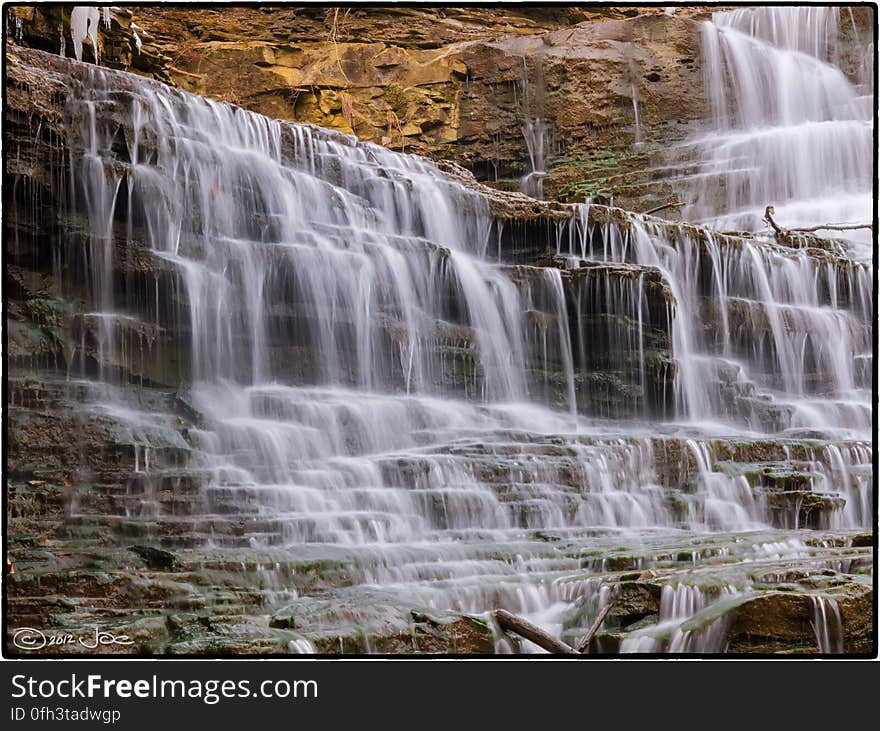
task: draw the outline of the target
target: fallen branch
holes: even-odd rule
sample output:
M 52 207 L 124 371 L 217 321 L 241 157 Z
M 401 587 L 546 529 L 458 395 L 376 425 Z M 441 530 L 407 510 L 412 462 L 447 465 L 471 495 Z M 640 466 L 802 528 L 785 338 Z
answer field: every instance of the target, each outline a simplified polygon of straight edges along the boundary
M 553 637 L 543 630 L 535 625 L 502 609 L 498 609 L 494 612 L 496 620 L 502 629 L 517 634 L 553 654 L 579 654 L 575 649 L 563 642 Z
M 583 639 L 577 645 L 577 651 L 583 654 L 588 651 L 590 643 L 601 626 L 607 615 L 612 608 L 613 602 L 610 602 L 602 608 Z
M 788 229 L 789 233 L 795 232 L 808 233 L 823 230 L 832 230 L 841 231 L 867 229 L 873 229 L 873 224 L 827 224 L 806 228 L 796 228 Z
M 685 205 L 683 202 L 673 201 L 650 209 L 646 211 L 644 211 L 642 215 L 649 215 L 660 211 L 669 208 L 676 208 Z
M 784 236 L 786 232 L 780 228 L 771 215 L 776 211 L 773 205 L 769 205 L 765 207 L 764 221 L 772 227 L 777 236 Z
M 783 229 L 777 224 L 773 218 L 775 211 L 774 206 L 769 205 L 765 208 L 764 221 L 772 227 L 777 236 L 784 236 L 794 233 L 811 233 L 822 230 L 846 231 L 850 230 L 873 229 L 873 224 L 827 224 L 810 227 Z

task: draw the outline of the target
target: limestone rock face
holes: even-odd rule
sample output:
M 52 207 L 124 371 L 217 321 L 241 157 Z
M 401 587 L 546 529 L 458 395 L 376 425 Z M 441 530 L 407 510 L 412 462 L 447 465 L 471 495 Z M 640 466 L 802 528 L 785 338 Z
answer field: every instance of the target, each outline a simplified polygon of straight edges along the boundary
M 584 197 L 570 185 L 587 164 L 606 165 L 609 150 L 635 166 L 645 155 L 622 154 L 635 139 L 633 96 L 638 97 L 641 133 L 645 141 L 673 141 L 705 113 L 698 62 L 699 25 L 683 11 L 670 18 L 659 8 L 316 8 L 312 7 L 195 9 L 151 7 L 114 10 L 110 29 L 100 29 L 101 63 L 149 75 L 189 91 L 234 103 L 266 115 L 333 128 L 390 147 L 454 160 L 474 170 L 479 178 L 510 188 L 527 169 L 528 154 L 521 129 L 528 118 L 546 118 L 552 149 L 562 160 L 570 149 L 579 163 L 574 171 L 563 165 L 547 191 L 562 197 Z M 30 8 L 23 10 L 22 31 L 14 41 L 59 53 L 62 33 L 67 35 L 66 54 L 72 56 L 68 10 Z M 83 58 L 93 60 L 88 43 Z M 687 13 L 705 13 L 697 7 Z
M 206 11 L 187 21 L 185 45 L 178 36 L 184 19 L 172 11 L 149 11 L 142 22 L 154 31 L 176 63 L 168 70 L 174 83 L 190 91 L 232 101 L 264 114 L 334 128 L 386 146 L 455 160 L 474 170 L 478 177 L 510 189 L 527 170 L 528 153 L 521 129 L 528 118 L 546 118 L 553 152 L 574 151 L 576 161 L 602 168 L 610 151 L 631 168 L 643 167 L 647 148 L 636 154 L 630 148 L 635 139 L 633 96 L 638 98 L 642 139 L 667 143 L 682 138 L 691 123 L 705 116 L 698 57 L 699 27 L 692 19 L 653 12 L 626 18 L 638 11 L 529 10 L 515 16 L 501 10 L 476 9 L 466 12 L 412 9 L 356 11 L 318 18 L 320 9 L 292 9 L 254 16 L 252 11 L 238 11 L 221 34 Z M 583 164 L 563 167 L 547 186 L 548 193 L 564 198 L 583 198 L 570 183 L 582 175 Z
M 704 7 L 679 8 L 670 16 L 660 7 L 577 7 L 413 8 L 273 7 L 183 8 L 154 6 L 113 9 L 110 28 L 100 27 L 100 63 L 157 78 L 191 92 L 234 103 L 269 116 L 336 129 L 389 147 L 456 161 L 497 187 L 515 189 L 531 165 L 522 129 L 529 119 L 544 119 L 547 131 L 545 196 L 561 200 L 608 199 L 638 211 L 669 201 L 676 191 L 653 180 L 649 170 L 666 162 L 669 146 L 684 139 L 709 115 L 700 62 L 700 22 L 712 12 Z M 15 20 L 7 30 L 14 42 L 72 56 L 68 8 L 13 8 Z M 843 33 L 871 27 L 869 8 L 855 8 Z M 87 62 L 95 58 L 88 42 L 82 54 Z

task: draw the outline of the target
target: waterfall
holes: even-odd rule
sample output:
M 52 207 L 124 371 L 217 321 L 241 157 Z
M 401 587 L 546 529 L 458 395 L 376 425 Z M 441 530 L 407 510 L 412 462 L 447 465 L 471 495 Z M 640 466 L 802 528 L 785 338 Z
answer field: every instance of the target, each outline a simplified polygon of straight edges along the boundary
M 549 145 L 548 135 L 549 131 L 543 118 L 538 117 L 526 119 L 521 129 L 528 153 L 529 170 L 523 177 L 521 183 L 521 189 L 526 194 L 539 199 L 543 199 L 543 180 L 547 173 L 547 149 Z
M 659 270 L 668 284 L 674 306 L 673 345 L 678 370 L 677 387 L 680 410 L 696 422 L 747 423 L 753 430 L 765 432 L 817 430 L 860 438 L 868 435 L 871 421 L 870 379 L 862 367 L 862 359 L 870 359 L 873 304 L 870 263 L 831 257 L 824 264 L 807 251 L 702 232 L 688 225 L 661 223 L 624 212 L 630 228 L 622 230 L 611 224 L 603 231 L 592 232 L 572 224 L 573 236 L 568 238 L 570 255 L 580 249 L 588 259 L 615 262 L 633 262 Z M 675 246 L 669 246 L 670 232 L 674 232 Z
M 642 145 L 641 127 L 640 122 L 638 102 L 638 96 L 635 84 L 631 84 L 631 92 L 633 108 L 634 122 L 634 145 L 638 146 Z
M 290 341 L 313 348 L 319 357 L 312 376 L 319 383 L 428 393 L 438 390 L 439 354 L 427 348 L 425 330 L 457 327 L 472 345 L 482 398 L 517 401 L 525 396 L 519 293 L 494 265 L 482 262 L 476 254 L 485 247 L 490 228 L 480 200 L 463 189 L 439 184 L 429 163 L 388 153 L 379 147 L 354 145 L 350 138 L 328 138 L 305 127 L 291 127 L 223 105 L 187 100 L 147 88 L 130 110 L 137 123 L 129 152 L 132 163 L 126 179 L 129 218 L 142 217 L 153 253 L 181 272 L 192 333 L 192 373 L 195 384 L 227 382 L 253 386 L 271 383 L 283 375 L 270 356 L 271 326 L 292 324 L 284 309 L 299 306 L 310 315 L 305 329 L 292 331 Z M 84 101 L 88 150 L 82 165 L 96 168 L 83 174 L 95 249 L 106 243 L 121 179 L 107 175 L 94 150 L 108 147 L 93 119 L 94 100 Z M 107 246 L 93 263 L 100 310 L 110 312 L 112 291 L 107 282 Z M 144 147 L 149 129 L 165 132 L 149 152 Z M 267 323 L 268 312 L 278 317 Z
M 737 186 L 730 159 L 752 170 L 768 162 L 761 136 L 770 129 L 797 144 L 771 147 L 780 177 L 798 163 L 796 145 L 813 145 L 816 124 L 843 134 L 855 158 L 829 158 L 829 176 L 861 197 L 862 145 L 851 85 L 834 69 L 833 14 L 812 8 L 808 33 L 775 35 L 773 17 L 739 12 L 717 16 L 704 33 L 718 82 L 741 89 L 715 104 L 723 145 L 695 145 L 708 168 L 730 172 L 727 200 L 709 189 L 701 203 L 711 230 L 596 205 L 552 206 L 554 218 L 502 220 L 497 199 L 438 164 L 313 126 L 278 121 L 135 76 L 74 62 L 64 112 L 64 239 L 55 265 L 71 299 L 80 297 L 58 399 L 103 418 L 122 448 L 112 456 L 129 473 L 124 484 L 100 471 L 74 490 L 70 521 L 106 520 L 128 538 L 230 565 L 259 586 L 262 614 L 298 605 L 310 618 L 284 639 L 288 653 L 320 652 L 354 626 L 367 649 L 375 627 L 401 629 L 383 614 L 435 611 L 485 615 L 497 607 L 525 615 L 558 637 L 576 642 L 602 609 L 632 590 L 641 603 L 621 599 L 598 646 L 604 652 L 723 652 L 734 609 L 764 591 L 774 572 L 809 582 L 813 571 L 865 570 L 853 536 L 872 529 L 872 265 L 855 239 L 818 251 L 721 231 L 770 192 Z M 829 600 L 811 605 L 818 643 L 837 653 L 841 610 Z M 535 174 L 545 165 L 545 123 L 531 114 L 523 128 Z M 772 200 L 786 214 L 814 195 L 796 175 Z M 813 96 L 766 97 L 768 89 L 806 86 L 808 76 L 821 80 Z M 537 651 L 495 633 L 498 651 Z M 511 193 L 515 205 L 544 206 Z
M 686 220 L 703 221 L 723 230 L 760 230 L 764 206 L 774 204 L 777 221 L 786 228 L 842 223 L 869 223 L 872 219 L 872 86 L 855 86 L 835 64 L 840 54 L 838 43 L 839 7 L 751 7 L 714 13 L 711 21 L 703 24 L 703 46 L 706 82 L 715 120 L 714 127 L 695 147 L 702 169 L 694 181 L 696 202 L 682 213 Z M 870 258 L 870 232 L 848 232 L 848 237 L 861 244 L 857 255 Z M 863 48 L 863 58 L 873 57 Z
M 620 653 L 655 653 L 665 651 L 675 653 L 697 653 L 706 654 L 723 652 L 725 648 L 727 618 L 717 610 L 726 604 L 733 604 L 741 592 L 733 585 L 723 586 L 716 592 L 708 593 L 698 586 L 680 583 L 666 585 L 662 588 L 658 623 L 652 627 L 633 632 L 622 641 Z
M 844 649 L 842 623 L 840 610 L 836 601 L 831 596 L 813 595 L 811 599 L 813 607 L 812 625 L 814 630 L 819 651 L 823 654 L 842 654 Z
M 639 96 L 637 87 L 638 79 L 638 67 L 634 53 L 635 49 L 632 43 L 627 43 L 626 49 L 628 72 L 627 74 L 630 79 L 630 92 L 632 101 L 634 122 L 634 147 L 639 147 L 643 145 L 640 117 L 639 108 Z
M 767 511 L 753 504 L 747 482 L 716 473 L 696 442 L 690 442 L 702 487 L 682 516 L 643 485 L 656 483 L 649 446 L 640 440 L 567 445 L 566 474 L 526 457 L 529 444 L 502 447 L 525 458 L 510 475 L 522 505 L 504 503 L 470 457 L 445 444 L 457 430 L 476 430 L 503 446 L 511 429 L 536 435 L 584 430 L 577 416 L 576 380 L 586 375 L 592 343 L 571 338 L 564 279 L 594 270 L 511 268 L 485 259 L 491 227 L 484 199 L 442 176 L 429 162 L 305 126 L 284 124 L 239 109 L 145 83 L 122 101 L 107 88 L 105 72 L 94 69 L 78 108 L 81 142 L 71 162 L 90 222 L 92 317 L 99 325 L 100 363 L 125 361 L 111 350 L 142 302 L 117 302 L 110 281 L 114 219 L 122 214 L 129 237 L 137 222 L 153 255 L 177 278 L 182 289 L 157 326 L 190 332 L 190 398 L 209 426 L 194 431 L 206 469 L 215 475 L 209 493 L 271 517 L 270 543 L 405 541 L 431 530 L 504 530 L 568 525 L 649 526 L 686 524 L 700 530 L 745 530 L 769 524 Z M 668 231 L 635 216 L 596 234 L 581 210 L 571 221 L 570 247 L 591 261 L 646 267 L 625 273 L 626 288 L 586 285 L 578 295 L 580 313 L 596 295 L 635 324 L 634 339 L 608 348 L 637 357 L 637 383 L 645 383 L 646 273 L 655 272 L 670 290 L 681 415 L 698 422 L 743 422 L 757 431 L 811 427 L 867 435 L 871 404 L 847 354 L 869 350 L 870 329 L 824 299 L 826 275 L 837 277 L 856 311 L 870 304 L 870 276 L 862 266 L 818 272 L 805 252 L 784 252 L 742 240 L 701 239 L 680 225 L 672 248 Z M 127 165 L 110 164 L 115 128 L 98 120 L 94 111 L 111 103 L 128 105 L 133 129 L 125 138 Z M 868 512 L 850 506 L 846 525 L 863 525 Z M 580 484 L 581 496 L 572 505 L 559 484 Z M 715 331 L 705 297 L 729 324 Z M 418 490 L 404 489 L 419 464 Z
M 534 84 L 530 84 L 527 58 L 523 57 L 522 97 L 521 102 L 523 118 L 522 133 L 527 150 L 529 170 L 521 179 L 520 188 L 527 195 L 539 199 L 544 198 L 543 183 L 548 171 L 550 148 L 550 130 L 544 115 L 545 93 L 543 71 L 540 61 L 537 65 Z

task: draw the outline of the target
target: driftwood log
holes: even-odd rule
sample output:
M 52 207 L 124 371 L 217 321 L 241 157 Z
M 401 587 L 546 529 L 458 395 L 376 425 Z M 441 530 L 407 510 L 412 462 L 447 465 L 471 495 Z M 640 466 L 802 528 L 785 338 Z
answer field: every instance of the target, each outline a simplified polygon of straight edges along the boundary
M 499 609 L 494 612 L 495 618 L 502 630 L 514 633 L 534 643 L 551 654 L 576 655 L 585 653 L 589 647 L 590 643 L 613 605 L 609 603 L 599 613 L 582 640 L 578 643 L 578 647 L 574 648 L 564 642 L 555 638 L 536 625 L 503 609 Z
M 553 654 L 579 654 L 576 650 L 567 644 L 553 637 L 539 627 L 524 619 L 502 609 L 497 609 L 494 614 L 499 625 L 503 630 L 515 633 Z
M 795 233 L 811 233 L 822 230 L 845 231 L 853 230 L 872 229 L 872 224 L 825 224 L 811 227 L 782 229 L 773 218 L 775 211 L 774 206 L 769 205 L 765 208 L 764 221 L 772 227 L 777 237 Z
M 646 211 L 644 211 L 642 215 L 649 215 L 663 210 L 669 208 L 676 208 L 681 207 L 686 204 L 677 201 L 673 201 L 652 208 Z
M 612 603 L 608 602 L 600 611 L 584 637 L 579 643 L 576 649 L 580 653 L 584 653 L 588 652 L 589 646 L 593 638 L 601 626 L 612 607 Z

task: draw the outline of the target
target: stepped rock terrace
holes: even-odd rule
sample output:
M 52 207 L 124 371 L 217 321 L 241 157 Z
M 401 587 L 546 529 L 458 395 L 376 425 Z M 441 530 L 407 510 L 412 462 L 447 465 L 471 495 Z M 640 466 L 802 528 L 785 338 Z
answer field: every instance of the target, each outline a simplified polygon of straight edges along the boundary
M 143 653 L 523 653 L 541 650 L 500 630 L 491 612 L 506 608 L 574 646 L 606 604 L 612 607 L 589 653 L 872 652 L 873 547 L 872 418 L 873 266 L 862 241 L 725 232 L 592 203 L 565 204 L 492 189 L 459 166 L 398 153 L 316 126 L 282 122 L 122 72 L 10 45 L 7 57 L 5 244 L 7 261 L 9 550 L 16 568 L 7 585 L 12 626 L 124 629 Z

